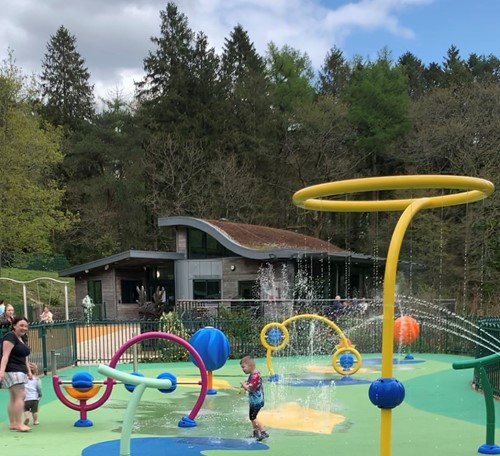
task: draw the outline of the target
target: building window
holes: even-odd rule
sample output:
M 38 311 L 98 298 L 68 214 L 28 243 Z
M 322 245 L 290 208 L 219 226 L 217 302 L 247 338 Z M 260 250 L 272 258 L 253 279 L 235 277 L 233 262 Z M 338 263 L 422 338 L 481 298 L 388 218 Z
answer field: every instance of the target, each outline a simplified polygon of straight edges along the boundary
M 121 280 L 121 303 L 126 304 L 132 304 L 130 303 L 136 304 L 139 296 L 137 291 L 137 287 L 142 287 L 144 283 L 140 280 Z
M 231 256 L 235 256 L 235 254 L 231 252 L 223 246 L 215 239 L 206 233 L 200 230 L 192 228 L 188 228 L 187 236 L 188 250 L 188 259 L 202 259 L 217 258 Z
M 253 299 L 257 296 L 255 296 L 256 282 L 254 281 L 239 281 L 238 284 L 238 295 L 239 299 L 250 300 L 248 299 Z
M 205 241 L 206 237 L 204 232 L 194 229 L 188 229 L 188 258 L 197 259 L 206 258 L 205 245 Z
M 220 299 L 221 295 L 220 290 L 220 280 L 193 280 L 193 299 Z

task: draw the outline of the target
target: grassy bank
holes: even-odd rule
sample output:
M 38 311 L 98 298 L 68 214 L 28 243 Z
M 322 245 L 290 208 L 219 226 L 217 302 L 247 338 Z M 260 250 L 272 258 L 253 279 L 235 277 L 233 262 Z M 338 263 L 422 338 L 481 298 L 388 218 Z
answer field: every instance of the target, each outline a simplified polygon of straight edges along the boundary
M 55 282 L 47 278 L 67 282 L 69 306 L 74 306 L 74 278 L 60 278 L 57 272 L 51 271 L 42 271 L 8 268 L 2 268 L 0 271 L 0 299 L 2 299 L 7 303 L 12 303 L 17 310 L 22 308 L 24 301 L 23 294 L 25 289 L 27 304 L 34 307 L 42 307 L 48 304 L 51 308 L 56 307 L 64 307 L 64 284 Z M 17 283 L 7 279 L 12 279 L 19 282 L 29 282 L 27 283 Z

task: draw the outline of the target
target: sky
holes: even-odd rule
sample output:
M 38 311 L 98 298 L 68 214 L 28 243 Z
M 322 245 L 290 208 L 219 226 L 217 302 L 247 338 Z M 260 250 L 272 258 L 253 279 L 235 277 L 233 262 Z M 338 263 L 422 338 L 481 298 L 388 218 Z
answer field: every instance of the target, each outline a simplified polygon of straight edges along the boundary
M 461 57 L 465 59 L 471 54 L 500 56 L 500 41 L 497 30 L 500 7 L 500 0 L 227 0 L 176 0 L 179 10 L 187 16 L 189 25 L 194 32 L 203 31 L 219 55 L 234 26 L 239 24 L 247 31 L 259 54 L 264 55 L 270 41 L 281 47 L 286 44 L 308 54 L 316 71 L 320 68 L 328 51 L 335 45 L 349 61 L 356 55 L 373 61 L 385 46 L 390 52 L 394 60 L 409 50 L 425 64 L 433 62 L 442 63 L 448 49 L 452 44 L 459 49 Z M 167 1 L 147 0 L 0 0 L 0 61 L 5 59 L 11 49 L 17 64 L 25 74 L 39 74 L 48 42 L 62 24 L 76 37 L 77 50 L 84 59 L 97 97 L 110 98 L 118 92 L 127 97 L 132 97 L 135 83 L 144 78 L 143 61 L 150 51 L 156 51 L 150 37 L 160 37 L 160 11 L 166 9 Z

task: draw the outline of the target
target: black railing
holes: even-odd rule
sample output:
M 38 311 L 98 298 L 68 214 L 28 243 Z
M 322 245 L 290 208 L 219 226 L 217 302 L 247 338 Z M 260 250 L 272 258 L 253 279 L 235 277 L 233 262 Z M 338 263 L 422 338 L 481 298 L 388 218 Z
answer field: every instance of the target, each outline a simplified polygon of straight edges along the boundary
M 177 326 L 168 326 L 164 320 L 93 321 L 88 324 L 81 321 L 57 321 L 50 325 L 35 323 L 30 325 L 29 338 L 32 353 L 31 358 L 45 372 L 51 371 L 51 361 L 55 355 L 59 368 L 73 365 L 91 363 L 108 363 L 115 352 L 134 335 L 152 331 L 169 331 L 187 340 L 199 329 L 206 326 L 216 327 L 225 333 L 231 345 L 231 357 L 238 358 L 246 354 L 265 356 L 265 350 L 260 341 L 260 330 L 269 322 L 281 322 L 290 316 L 305 313 L 323 314 L 333 321 L 352 342 L 360 353 L 379 353 L 381 349 L 382 331 L 381 307 L 369 306 L 363 310 L 352 307 L 334 313 L 322 303 L 305 305 L 299 302 L 284 302 L 272 312 L 259 301 L 237 305 L 238 301 L 231 303 L 207 301 L 196 303 L 181 303 L 174 314 Z M 456 315 L 446 315 L 434 320 L 421 319 L 419 338 L 409 347 L 394 347 L 395 354 L 409 350 L 415 353 L 445 353 L 481 357 L 500 351 L 500 318 L 459 318 L 463 326 L 458 325 Z M 289 326 L 290 340 L 289 346 L 276 355 L 314 355 L 331 354 L 339 340 L 339 335 L 321 321 L 298 319 Z M 133 362 L 135 350 L 137 362 L 186 360 L 188 355 L 173 344 L 163 340 L 145 340 L 133 350 L 129 349 L 121 358 L 122 362 Z M 489 365 L 488 373 L 495 395 L 500 396 L 500 365 Z M 480 386 L 480 379 L 473 379 Z
M 30 329 L 28 334 L 29 338 L 28 342 L 31 350 L 30 361 L 35 362 L 38 366 L 45 374 L 50 370 L 51 360 L 52 355 L 57 357 L 57 365 L 60 367 L 65 367 L 77 364 L 77 335 L 76 331 L 77 327 L 77 323 L 74 319 L 67 321 L 56 321 L 51 324 L 35 323 L 30 325 Z
M 476 358 L 482 358 L 500 352 L 500 318 L 496 317 L 494 318 L 483 318 L 479 319 L 478 324 L 481 330 L 480 332 L 482 339 L 482 344 L 476 347 Z M 500 362 L 499 361 L 487 365 L 483 367 L 490 381 L 493 393 L 496 397 L 500 397 Z M 477 388 L 482 389 L 482 382 L 480 372 L 474 369 L 474 376 L 473 380 L 474 384 Z

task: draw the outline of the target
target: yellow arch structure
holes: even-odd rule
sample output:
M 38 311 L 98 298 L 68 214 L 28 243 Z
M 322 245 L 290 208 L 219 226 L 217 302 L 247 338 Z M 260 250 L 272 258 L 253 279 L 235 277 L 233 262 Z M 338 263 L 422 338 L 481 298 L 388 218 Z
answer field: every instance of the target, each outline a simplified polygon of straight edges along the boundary
M 305 188 L 296 192 L 293 196 L 293 203 L 302 208 L 320 211 L 359 212 L 403 211 L 393 233 L 388 251 L 384 279 L 383 302 L 382 368 L 382 378 L 392 378 L 393 337 L 395 290 L 397 266 L 402 242 L 406 231 L 413 217 L 422 209 L 438 208 L 475 202 L 485 199 L 492 194 L 495 188 L 491 182 L 483 179 L 463 176 L 441 175 L 402 175 L 354 179 L 321 184 Z M 324 199 L 331 196 L 352 193 L 387 190 L 403 190 L 406 189 L 442 189 L 457 190 L 461 192 L 435 196 L 403 199 L 367 201 L 352 201 Z M 381 409 L 380 456 L 391 456 L 392 409 Z
M 272 352 L 280 350 L 288 345 L 289 339 L 288 325 L 296 320 L 305 319 L 312 319 L 321 321 L 325 323 L 329 326 L 339 335 L 341 342 L 332 356 L 332 365 L 336 372 L 342 375 L 351 375 L 358 371 L 361 366 L 361 356 L 342 331 L 336 324 L 327 318 L 316 314 L 299 314 L 284 320 L 282 323 L 274 322 L 269 323 L 262 328 L 260 335 L 261 344 L 266 348 L 266 362 L 270 376 L 274 376 L 274 372 L 272 364 Z M 337 362 L 338 356 L 347 352 L 351 353 L 355 356 L 357 361 L 351 369 L 341 369 Z M 280 331 L 284 338 L 279 345 L 273 345 L 269 343 L 267 339 L 268 331 L 272 329 L 276 329 Z

